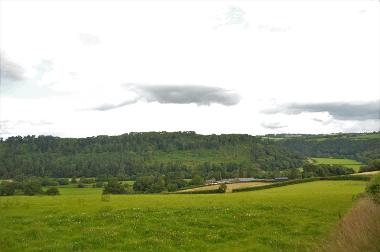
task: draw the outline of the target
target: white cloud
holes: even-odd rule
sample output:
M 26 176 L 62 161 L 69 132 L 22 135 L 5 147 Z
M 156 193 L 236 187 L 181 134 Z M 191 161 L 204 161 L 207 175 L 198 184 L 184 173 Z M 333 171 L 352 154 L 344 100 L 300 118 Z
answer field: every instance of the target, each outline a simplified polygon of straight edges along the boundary
M 51 132 L 66 136 L 85 136 L 97 134 L 118 134 L 131 131 L 158 130 L 194 130 L 201 133 L 243 133 L 258 134 L 276 132 L 326 133 L 330 132 L 372 130 L 378 129 L 378 122 L 373 120 L 355 121 L 329 117 L 327 113 L 321 111 L 266 115 L 259 112 L 270 105 L 319 103 L 324 105 L 339 102 L 346 104 L 359 100 L 366 102 L 379 100 L 379 47 L 377 2 L 327 1 L 290 2 L 224 1 L 183 1 L 179 2 L 167 1 L 150 2 L 124 1 L 52 1 L 3 1 L 0 12 L 1 52 L 23 69 L 22 80 L 17 82 L 17 87 L 8 92 L 1 86 L 0 121 L 50 121 L 52 125 L 31 127 L 21 123 L 13 123 L 12 134 Z M 233 102 L 234 106 L 222 106 L 223 102 L 202 106 L 194 104 L 168 104 L 166 99 L 149 99 L 150 103 L 134 100 L 137 94 L 123 87 L 122 83 L 150 83 L 171 86 L 182 85 L 187 88 L 204 85 L 225 90 L 232 90 L 241 96 L 240 102 Z M 99 111 L 90 111 L 83 108 L 93 108 L 103 104 L 121 107 L 115 110 Z M 199 104 L 200 93 L 190 100 Z M 117 106 L 127 101 L 134 101 L 128 106 Z

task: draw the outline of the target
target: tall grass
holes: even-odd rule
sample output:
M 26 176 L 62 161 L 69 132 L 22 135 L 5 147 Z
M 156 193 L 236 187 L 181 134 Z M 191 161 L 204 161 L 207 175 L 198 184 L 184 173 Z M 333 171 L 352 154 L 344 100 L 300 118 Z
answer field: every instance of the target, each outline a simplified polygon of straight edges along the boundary
M 367 197 L 359 200 L 358 202 L 340 222 L 336 230 L 332 235 L 329 242 L 321 248 L 317 249 L 317 251 L 325 252 L 329 251 L 346 252 L 360 252 L 365 251 L 372 252 L 380 251 L 380 205 L 375 203 L 374 201 Z

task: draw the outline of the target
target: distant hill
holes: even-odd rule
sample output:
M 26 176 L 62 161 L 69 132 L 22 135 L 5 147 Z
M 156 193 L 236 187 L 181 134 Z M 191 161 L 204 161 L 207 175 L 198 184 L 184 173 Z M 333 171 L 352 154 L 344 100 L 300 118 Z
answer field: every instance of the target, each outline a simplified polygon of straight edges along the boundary
M 353 159 L 366 163 L 371 159 L 380 158 L 380 133 L 316 135 L 299 135 L 289 134 L 258 136 L 242 134 L 208 135 L 200 135 L 190 131 L 185 132 L 146 132 L 125 134 L 118 136 L 101 136 L 82 138 L 62 138 L 50 136 L 42 136 L 10 137 L 5 140 L 0 139 L 0 178 L 13 178 L 19 176 L 77 177 L 116 176 L 131 179 L 141 175 L 164 175 L 173 174 L 177 177 L 190 178 L 197 174 L 205 178 L 253 177 L 272 177 L 280 175 L 279 171 L 301 167 L 306 157 L 341 157 Z
M 118 136 L 102 136 L 83 138 L 62 138 L 50 136 L 41 136 L 11 137 L 0 142 L 0 178 L 12 178 L 16 176 L 40 176 L 63 177 L 80 176 L 93 177 L 103 175 L 118 176 L 132 178 L 137 175 L 150 174 L 182 173 L 182 177 L 189 178 L 196 173 L 206 177 L 216 177 L 257 176 L 264 171 L 277 171 L 302 166 L 304 157 L 273 143 L 254 136 L 239 134 L 217 135 L 200 135 L 193 132 L 144 132 L 142 133 L 131 133 Z
M 280 146 L 304 156 L 326 157 L 347 158 L 354 159 L 366 163 L 371 160 L 380 158 L 380 132 L 374 132 L 372 133 L 351 133 L 343 134 L 345 133 L 325 135 L 294 135 L 288 134 L 272 135 L 268 135 L 261 137 L 270 141 L 270 140 L 276 143 L 276 145 Z

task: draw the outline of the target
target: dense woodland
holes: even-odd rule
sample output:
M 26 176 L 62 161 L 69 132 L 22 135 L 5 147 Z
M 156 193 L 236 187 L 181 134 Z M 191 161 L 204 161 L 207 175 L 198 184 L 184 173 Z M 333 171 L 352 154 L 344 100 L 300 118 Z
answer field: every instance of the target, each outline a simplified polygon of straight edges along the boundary
M 288 135 L 274 135 L 262 137 L 239 134 L 219 135 L 200 135 L 193 132 L 146 132 L 125 134 L 118 136 L 102 136 L 83 138 L 62 138 L 50 136 L 42 136 L 10 137 L 5 140 L 0 138 L 0 178 L 4 179 L 20 177 L 50 177 L 54 178 L 81 177 L 117 177 L 124 180 L 129 179 L 135 180 L 139 177 L 146 176 L 163 176 L 181 179 L 191 179 L 195 176 L 199 176 L 204 179 L 213 178 L 217 179 L 237 177 L 273 177 L 281 175 L 291 175 L 295 173 L 294 169 L 303 166 L 306 156 L 327 157 L 342 157 L 355 159 L 371 165 L 371 160 L 380 159 L 380 143 L 378 133 L 366 135 L 325 135 L 321 136 L 305 135 L 298 136 Z
M 378 133 L 372 133 L 374 134 L 363 135 L 363 136 L 356 134 L 329 135 L 321 137 L 322 136 L 306 136 L 286 138 L 277 142 L 280 146 L 304 156 L 323 157 L 347 158 L 360 161 L 364 163 L 368 163 L 372 160 L 376 159 L 380 159 L 380 138 Z
M 276 176 L 279 171 L 299 167 L 303 164 L 304 157 L 275 144 L 250 135 L 200 135 L 193 132 L 149 132 L 145 133 L 131 133 L 118 136 L 101 136 L 85 138 L 62 138 L 50 136 L 41 136 L 11 137 L 0 142 L 0 177 L 5 179 L 23 176 L 53 177 L 58 178 L 75 176 L 80 177 L 115 176 L 127 179 L 134 179 L 138 176 L 149 175 L 169 175 L 174 173 L 181 178 L 191 178 L 197 174 L 205 178 L 221 178 L 263 176 L 265 172 Z M 162 160 L 156 157 L 169 154 L 175 157 L 190 152 L 201 153 L 210 153 L 217 158 L 211 161 L 194 158 L 193 162 L 183 162 L 180 158 L 173 161 Z M 226 158 L 226 148 L 234 148 L 236 154 Z M 228 160 L 223 162 L 217 160 Z M 241 153 L 245 154 L 241 158 Z

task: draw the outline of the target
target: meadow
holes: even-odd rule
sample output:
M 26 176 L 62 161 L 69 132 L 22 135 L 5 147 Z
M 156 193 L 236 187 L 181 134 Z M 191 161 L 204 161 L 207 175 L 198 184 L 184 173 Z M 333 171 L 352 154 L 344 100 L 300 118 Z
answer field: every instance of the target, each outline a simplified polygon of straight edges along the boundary
M 311 159 L 317 164 L 328 164 L 335 165 L 333 164 L 345 166 L 346 167 L 351 168 L 355 170 L 355 172 L 358 172 L 360 168 L 363 164 L 355 160 L 350 159 L 332 158 L 320 158 L 312 157 Z
M 93 188 L 60 188 L 61 196 L 18 196 L 0 197 L 0 251 L 180 251 L 307 251 L 317 248 L 334 228 L 340 217 L 344 215 L 354 203 L 353 196 L 364 190 L 365 182 L 359 181 L 318 181 L 252 192 L 204 195 L 152 194 L 101 196 L 101 189 Z

